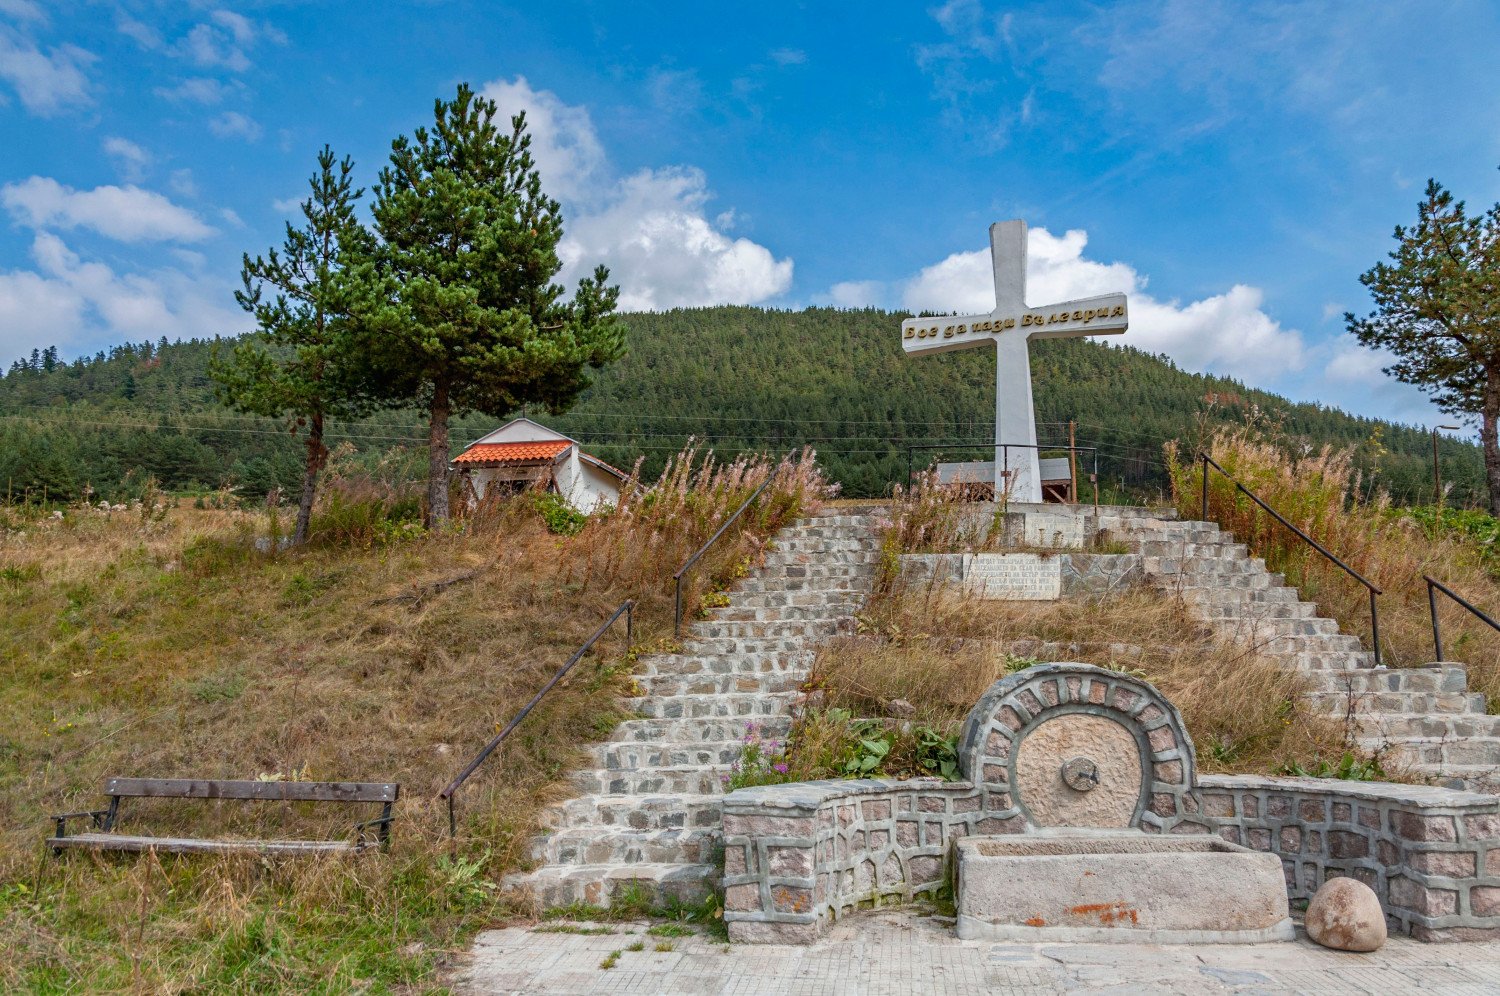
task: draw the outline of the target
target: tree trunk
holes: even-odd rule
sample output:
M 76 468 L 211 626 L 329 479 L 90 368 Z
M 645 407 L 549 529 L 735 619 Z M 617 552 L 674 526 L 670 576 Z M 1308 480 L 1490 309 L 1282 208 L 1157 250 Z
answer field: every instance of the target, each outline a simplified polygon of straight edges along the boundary
M 328 451 L 323 443 L 324 421 L 321 413 L 312 416 L 306 443 L 307 451 L 303 482 L 293 540 L 293 545 L 300 546 L 307 541 L 319 474 L 326 461 Z
M 1500 440 L 1497 436 L 1497 431 L 1500 427 L 1500 363 L 1493 362 L 1486 368 L 1486 382 L 1483 396 L 1481 436 L 1491 514 L 1500 517 Z
M 446 522 L 450 517 L 448 487 L 449 441 L 449 421 L 450 409 L 448 385 L 440 382 L 434 386 L 434 394 L 430 411 L 429 434 L 428 525 L 430 527 Z

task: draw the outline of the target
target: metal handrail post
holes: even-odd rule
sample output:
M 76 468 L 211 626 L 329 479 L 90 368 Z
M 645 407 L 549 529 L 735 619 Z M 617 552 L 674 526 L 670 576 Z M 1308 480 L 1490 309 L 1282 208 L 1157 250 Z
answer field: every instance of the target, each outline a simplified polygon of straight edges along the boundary
M 1444 584 L 1427 575 L 1423 575 L 1423 579 L 1427 582 L 1429 589 L 1430 610 L 1432 615 L 1433 626 L 1439 662 L 1443 661 L 1440 632 L 1435 600 L 1432 594 L 1434 589 L 1439 590 L 1477 618 L 1500 633 L 1500 623 L 1472 604 Z
M 456 836 L 456 820 L 454 799 L 457 792 L 479 767 L 542 700 L 624 613 L 627 619 L 627 632 L 631 627 L 630 619 L 635 600 L 627 600 L 616 609 L 554 675 L 549 681 L 470 762 L 438 795 L 448 803 L 450 836 Z
M 1440 663 L 1444 661 L 1443 654 L 1441 633 L 1436 601 L 1436 591 L 1434 584 L 1430 578 L 1426 578 L 1428 599 L 1435 651 L 1435 661 Z
M 703 555 L 760 495 L 774 480 L 780 467 L 773 467 L 766 479 L 719 528 L 679 569 L 673 576 L 676 587 L 674 599 L 674 636 L 680 636 L 682 616 L 681 593 L 682 579 Z
M 1204 471 L 1203 497 L 1204 507 L 1204 520 L 1207 521 L 1207 483 L 1208 467 L 1212 467 L 1233 484 L 1235 488 L 1290 531 L 1350 576 L 1367 588 L 1370 596 L 1372 640 L 1375 666 L 1382 666 L 1382 655 L 1379 638 L 1377 595 L 1383 594 L 1382 590 L 1325 548 L 1301 529 L 1290 522 L 1253 492 L 1240 483 L 1206 453 L 1200 452 L 1199 456 L 1203 463 Z

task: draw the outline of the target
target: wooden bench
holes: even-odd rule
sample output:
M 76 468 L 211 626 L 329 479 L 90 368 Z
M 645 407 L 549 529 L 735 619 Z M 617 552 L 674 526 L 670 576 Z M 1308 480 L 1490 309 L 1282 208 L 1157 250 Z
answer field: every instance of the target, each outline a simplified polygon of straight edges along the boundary
M 53 815 L 57 833 L 47 841 L 56 855 L 66 848 L 144 852 L 151 850 L 176 853 L 250 851 L 264 853 L 303 854 L 362 851 L 376 843 L 383 850 L 388 848 L 393 805 L 399 794 L 399 783 L 309 782 L 132 778 L 112 777 L 105 780 L 103 793 L 110 798 L 108 809 Z M 221 840 L 124 835 L 114 832 L 121 798 L 219 799 L 273 801 L 365 803 L 383 803 L 380 817 L 356 824 L 350 841 L 295 840 Z M 95 832 L 66 834 L 69 819 L 91 818 Z

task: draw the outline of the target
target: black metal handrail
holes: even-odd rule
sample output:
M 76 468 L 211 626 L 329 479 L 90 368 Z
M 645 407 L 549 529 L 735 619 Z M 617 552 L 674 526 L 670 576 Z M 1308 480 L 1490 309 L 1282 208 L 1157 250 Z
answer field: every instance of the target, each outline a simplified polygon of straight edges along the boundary
M 674 584 L 674 636 L 680 636 L 682 617 L 682 582 L 685 575 L 720 537 L 766 489 L 776 477 L 779 465 L 773 467 L 767 477 L 719 528 L 678 570 L 673 576 Z
M 1435 662 L 1444 662 L 1441 631 L 1435 594 L 1436 590 L 1440 590 L 1451 599 L 1496 631 L 1500 633 L 1500 624 L 1442 583 L 1424 573 L 1423 578 L 1427 585 L 1429 605 L 1435 650 Z
M 1381 656 L 1377 598 L 1383 591 L 1286 519 L 1246 487 L 1235 479 L 1221 466 L 1205 453 L 1200 452 L 1199 459 L 1203 465 L 1202 484 L 1202 519 L 1208 522 L 1208 510 L 1209 504 L 1208 467 L 1212 466 L 1241 493 L 1250 499 L 1298 537 L 1365 587 L 1369 594 L 1373 653 L 1375 666 L 1381 666 Z
M 627 648 L 633 640 L 633 609 L 636 604 L 634 600 L 625 600 L 556 673 L 552 678 L 474 758 L 442 791 L 439 797 L 447 802 L 450 832 L 450 837 L 456 837 L 455 797 L 458 790 L 479 767 L 525 718 L 542 699 L 571 669 L 623 614 L 626 620 L 626 632 Z
M 1008 459 L 1008 449 L 1013 448 L 1028 448 L 1043 451 L 1065 451 L 1071 454 L 1085 452 L 1092 454 L 1093 467 L 1089 477 L 1093 487 L 1093 505 L 1098 508 L 1098 448 L 1090 446 L 996 443 L 985 442 L 972 444 L 956 443 L 928 444 L 908 444 L 908 483 L 912 479 L 914 472 L 913 454 L 917 450 L 971 449 L 990 448 L 1002 451 L 1002 476 L 1008 483 L 1010 473 Z

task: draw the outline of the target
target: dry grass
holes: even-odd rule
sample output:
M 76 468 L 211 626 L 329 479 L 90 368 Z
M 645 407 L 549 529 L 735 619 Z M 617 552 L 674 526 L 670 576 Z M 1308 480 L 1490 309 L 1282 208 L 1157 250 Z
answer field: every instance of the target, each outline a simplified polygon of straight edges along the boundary
M 941 586 L 924 584 L 895 590 L 874 602 L 863 620 L 863 634 L 829 643 L 815 661 L 812 683 L 825 691 L 828 703 L 868 717 L 884 714 L 891 699 L 904 699 L 915 708 L 915 721 L 954 731 L 983 692 L 999 677 L 1035 661 L 1078 661 L 1135 674 L 1151 682 L 1179 707 L 1197 746 L 1200 770 L 1269 773 L 1291 761 L 1338 760 L 1346 749 L 1343 725 L 1300 707 L 1301 680 L 1264 657 L 1218 642 L 1190 617 L 1181 601 L 1153 590 L 1135 589 L 1102 599 L 1025 602 L 982 601 Z
M 331 543 L 280 554 L 258 552 L 252 540 L 267 527 L 264 514 L 177 509 L 164 516 L 73 510 L 61 521 L 37 520 L 0 538 L 0 942 L 0 990 L 322 991 L 421 984 L 468 931 L 505 914 L 494 882 L 522 863 L 540 805 L 567 791 L 559 783 L 584 743 L 608 733 L 631 683 L 622 626 L 526 722 L 460 795 L 460 840 L 450 857 L 437 792 L 621 601 L 637 598 L 636 646 L 663 644 L 671 632 L 671 572 L 771 470 L 762 463 L 717 464 L 688 455 L 660 480 L 571 538 L 550 534 L 526 497 L 486 507 L 459 532 L 353 546 Z M 112 774 L 328 780 L 400 780 L 403 789 L 391 854 L 352 860 L 48 858 L 42 845 L 48 813 L 95 807 L 100 780 Z M 341 835 L 370 814 L 359 807 L 125 802 L 121 816 L 148 832 L 297 836 Z M 815 506 L 824 489 L 808 458 L 784 471 L 760 507 L 697 571 L 697 591 L 741 571 L 788 516 Z
M 1326 448 L 1303 452 L 1259 426 L 1220 431 L 1207 440 L 1207 452 L 1230 473 L 1288 519 L 1383 590 L 1380 605 L 1381 649 L 1387 666 L 1420 666 L 1434 657 L 1424 574 L 1430 574 L 1493 615 L 1500 610 L 1500 580 L 1488 572 L 1484 550 L 1460 533 L 1428 529 L 1391 506 L 1383 492 L 1366 501 L 1350 452 Z M 1370 622 L 1367 590 L 1274 521 L 1217 474 L 1210 474 L 1210 517 L 1244 541 L 1328 615 L 1370 647 Z M 1440 596 L 1440 615 L 1445 636 L 1445 657 L 1469 664 L 1471 686 L 1500 703 L 1500 635 Z M 1201 464 L 1181 465 L 1175 444 L 1168 444 L 1167 457 L 1173 472 L 1173 493 L 1180 512 L 1191 519 L 1201 516 Z

